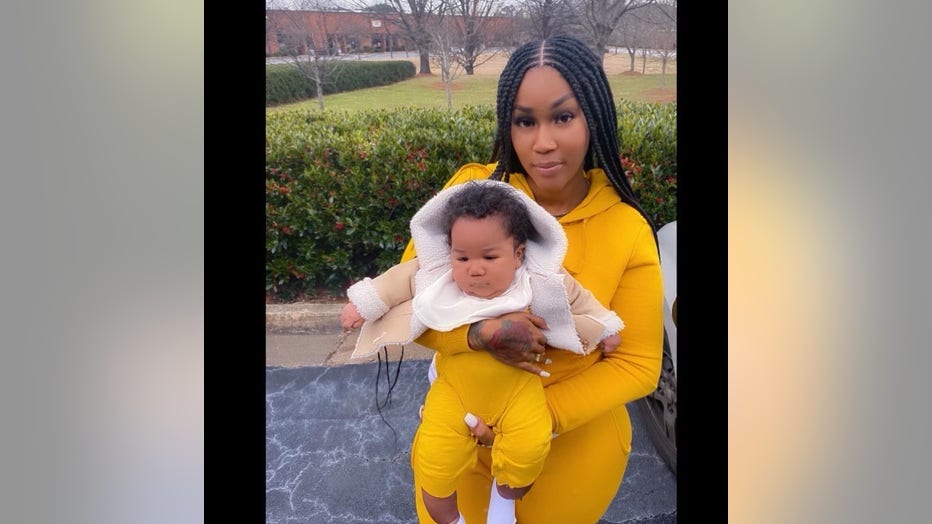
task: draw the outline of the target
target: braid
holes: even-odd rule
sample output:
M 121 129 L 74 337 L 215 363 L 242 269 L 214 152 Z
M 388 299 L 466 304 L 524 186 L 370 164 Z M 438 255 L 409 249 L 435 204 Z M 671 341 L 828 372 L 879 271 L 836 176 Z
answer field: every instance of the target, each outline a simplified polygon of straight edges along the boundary
M 490 178 L 507 181 L 509 173 L 518 172 L 527 175 L 511 144 L 510 133 L 513 108 L 517 91 L 526 72 L 533 67 L 550 66 L 557 70 L 571 87 L 586 119 L 590 136 L 589 150 L 586 156 L 584 169 L 589 170 L 597 165 L 602 169 L 622 201 L 638 210 L 651 227 L 655 228 L 649 216 L 641 207 L 637 196 L 624 174 L 620 159 L 616 106 L 606 74 L 596 55 L 580 40 L 567 36 L 555 36 L 548 39 L 529 42 L 518 48 L 510 57 L 500 77 L 497 94 L 497 129 L 491 161 L 498 163 Z
M 513 172 L 526 173 L 517 156 L 511 143 L 511 129 L 512 113 L 517 91 L 527 71 L 538 64 L 541 55 L 539 49 L 541 41 L 522 45 L 511 55 L 500 77 L 497 90 L 497 128 L 491 161 L 499 164 L 489 177 L 498 180 L 508 181 L 509 174 Z

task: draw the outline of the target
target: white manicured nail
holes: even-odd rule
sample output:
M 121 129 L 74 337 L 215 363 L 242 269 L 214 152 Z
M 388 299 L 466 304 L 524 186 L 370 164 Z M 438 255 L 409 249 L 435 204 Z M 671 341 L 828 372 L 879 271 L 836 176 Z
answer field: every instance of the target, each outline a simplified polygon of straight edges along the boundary
M 478 424 L 478 420 L 476 416 L 471 413 L 467 413 L 464 418 L 465 423 L 471 428 L 475 428 Z
M 545 371 L 541 371 L 540 374 L 540 376 L 546 378 L 550 376 L 550 373 L 549 373 Z

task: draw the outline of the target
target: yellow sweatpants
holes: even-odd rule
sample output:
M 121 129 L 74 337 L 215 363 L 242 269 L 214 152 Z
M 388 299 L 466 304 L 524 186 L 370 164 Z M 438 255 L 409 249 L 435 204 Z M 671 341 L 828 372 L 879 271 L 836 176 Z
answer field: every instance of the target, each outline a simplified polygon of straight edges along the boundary
M 530 491 L 516 503 L 517 522 L 535 524 L 585 524 L 597 522 L 604 514 L 619 489 L 631 449 L 631 423 L 625 407 L 621 406 L 582 426 L 553 438 L 542 470 Z M 459 510 L 467 522 L 485 522 L 488 507 L 494 464 L 493 453 L 487 448 L 476 448 L 477 460 L 457 480 L 455 486 Z M 424 437 L 422 425 L 414 435 L 411 450 L 411 459 L 414 470 L 414 492 L 419 523 L 433 523 L 422 502 L 421 491 L 423 476 L 418 474 L 416 464 L 422 460 L 422 454 L 433 451 Z
M 552 423 L 539 378 L 519 369 L 500 363 L 485 352 L 457 354 L 443 359 L 443 370 L 428 390 L 424 405 L 423 418 L 415 437 L 420 451 L 415 458 L 412 454 L 412 466 L 416 483 L 436 497 L 446 497 L 454 491 L 461 476 L 476 466 L 479 446 L 463 420 L 468 410 L 492 426 L 496 436 L 489 460 L 490 473 L 501 483 L 514 487 L 523 487 L 533 483 L 541 471 L 550 447 Z

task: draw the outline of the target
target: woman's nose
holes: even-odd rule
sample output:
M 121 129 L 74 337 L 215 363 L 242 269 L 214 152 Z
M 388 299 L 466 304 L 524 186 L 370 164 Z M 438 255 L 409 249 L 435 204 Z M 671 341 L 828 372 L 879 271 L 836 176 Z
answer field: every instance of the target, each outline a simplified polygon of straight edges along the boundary
M 534 144 L 534 150 L 537 152 L 545 152 L 550 151 L 556 148 L 556 143 L 551 132 L 548 125 L 539 125 L 537 128 Z

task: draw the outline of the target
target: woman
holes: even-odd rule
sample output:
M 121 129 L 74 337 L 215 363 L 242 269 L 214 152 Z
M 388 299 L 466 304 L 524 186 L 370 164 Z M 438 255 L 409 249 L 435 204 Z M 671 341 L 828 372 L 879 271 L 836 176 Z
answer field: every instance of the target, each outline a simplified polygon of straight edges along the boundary
M 490 178 L 505 181 L 527 194 L 561 222 L 570 243 L 562 266 L 603 304 L 626 322 L 621 344 L 614 352 L 579 355 L 566 351 L 548 351 L 543 365 L 537 355 L 546 351 L 540 328 L 545 326 L 543 320 L 528 313 L 514 313 L 444 332 L 428 330 L 416 342 L 437 351 L 436 372 L 442 377 L 450 355 L 479 350 L 512 365 L 541 376 L 555 436 L 545 465 L 533 488 L 515 506 L 518 523 L 593 524 L 604 514 L 621 484 L 630 451 L 631 425 L 625 405 L 654 391 L 659 377 L 662 352 L 662 283 L 655 234 L 620 166 L 615 104 L 607 78 L 597 57 L 581 42 L 571 37 L 555 37 L 523 45 L 511 55 L 500 77 L 497 96 L 497 128 L 491 165 L 468 164 L 459 169 L 445 187 L 475 179 Z M 477 465 L 459 481 L 456 491 L 460 510 L 467 523 L 486 522 L 492 479 L 489 450 L 481 447 Z M 420 486 L 414 485 L 420 522 L 432 522 L 423 505 Z M 416 431 L 411 450 L 413 464 L 419 451 L 420 433 Z M 403 261 L 416 255 L 410 243 Z

